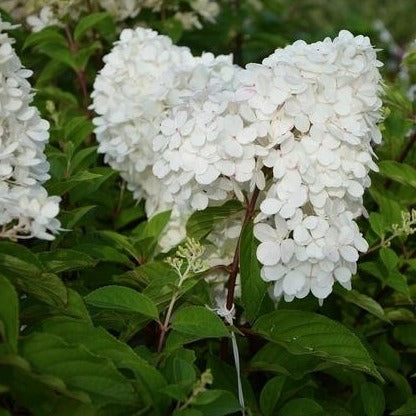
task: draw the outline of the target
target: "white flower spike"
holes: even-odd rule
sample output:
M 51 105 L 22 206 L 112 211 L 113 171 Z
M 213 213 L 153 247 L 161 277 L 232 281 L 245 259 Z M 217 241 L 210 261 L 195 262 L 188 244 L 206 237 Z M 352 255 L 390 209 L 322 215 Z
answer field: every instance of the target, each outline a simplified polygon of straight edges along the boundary
M 12 27 L 0 19 L 0 172 L 0 237 L 14 239 L 35 237 L 52 241 L 55 233 L 60 229 L 60 224 L 56 217 L 59 211 L 60 198 L 55 196 L 49 197 L 45 189 L 42 185 L 49 177 L 48 172 L 49 166 L 44 153 L 44 149 L 49 137 L 49 125 L 47 121 L 40 118 L 38 110 L 30 105 L 33 98 L 30 85 L 27 79 L 32 73 L 23 67 L 13 48 L 13 41 L 5 32 Z

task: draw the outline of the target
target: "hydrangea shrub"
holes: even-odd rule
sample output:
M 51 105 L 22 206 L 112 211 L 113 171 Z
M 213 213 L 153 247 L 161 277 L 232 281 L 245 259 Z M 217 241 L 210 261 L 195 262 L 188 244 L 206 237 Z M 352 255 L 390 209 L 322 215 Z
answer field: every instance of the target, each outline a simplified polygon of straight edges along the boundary
M 0 415 L 128 416 L 315 415 L 366 416 L 411 415 L 416 412 L 412 378 L 414 372 L 416 216 L 415 205 L 415 51 L 411 24 L 404 28 L 401 8 L 368 0 L 335 1 L 323 4 L 243 0 L 111 1 L 6 0 L 0 3 L 0 231 Z M 416 10 L 410 3 L 404 8 L 409 16 Z

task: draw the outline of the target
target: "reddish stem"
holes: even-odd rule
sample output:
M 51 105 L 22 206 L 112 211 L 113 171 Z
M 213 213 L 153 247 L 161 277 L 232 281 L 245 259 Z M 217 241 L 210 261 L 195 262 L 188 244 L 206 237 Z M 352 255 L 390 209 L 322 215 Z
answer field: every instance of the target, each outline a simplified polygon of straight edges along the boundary
M 87 83 L 87 79 L 85 71 L 81 69 L 75 71 L 81 90 L 83 98 L 83 108 L 86 116 L 90 119 L 90 113 L 88 109 L 89 97 Z M 70 29 L 66 25 L 65 32 L 67 37 L 68 45 L 70 51 L 75 56 L 78 51 L 78 47 L 76 43 L 73 39 Z
M 260 190 L 256 187 L 253 193 L 251 198 L 248 202 L 246 207 L 245 216 L 243 222 L 242 227 L 235 251 L 233 261 L 229 269 L 230 269 L 228 282 L 227 289 L 227 295 L 226 306 L 228 310 L 231 310 L 234 302 L 234 296 L 237 276 L 240 268 L 239 266 L 240 262 L 240 250 L 241 238 L 243 230 L 245 226 L 252 218 L 255 212 L 256 205 Z M 223 361 L 227 360 L 228 350 L 228 338 L 223 338 L 221 343 L 220 350 L 220 355 Z
M 245 216 L 243 221 L 242 228 L 237 244 L 234 255 L 233 261 L 230 268 L 230 272 L 228 282 L 228 288 L 226 305 L 227 309 L 231 309 L 233 305 L 236 282 L 237 276 L 239 271 L 240 255 L 240 250 L 241 238 L 242 232 L 245 226 L 252 218 L 254 214 L 257 200 L 259 195 L 259 189 L 255 188 L 250 201 L 248 203 L 246 209 Z

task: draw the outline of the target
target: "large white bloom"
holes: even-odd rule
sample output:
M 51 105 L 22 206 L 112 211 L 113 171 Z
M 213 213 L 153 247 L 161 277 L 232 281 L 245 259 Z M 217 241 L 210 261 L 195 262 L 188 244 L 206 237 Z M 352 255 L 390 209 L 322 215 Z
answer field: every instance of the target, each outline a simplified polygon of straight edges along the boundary
M 47 193 L 41 184 L 49 178 L 48 172 L 49 167 L 44 154 L 44 149 L 49 137 L 48 129 L 49 125 L 47 121 L 40 118 L 38 110 L 30 104 L 32 100 L 31 88 L 27 78 L 31 75 L 30 71 L 24 69 L 12 46 L 13 41 L 5 32 L 11 25 L 0 20 L 0 172 L 0 236 L 12 238 L 35 237 L 46 239 L 53 239 L 53 235 L 60 227 L 59 221 L 55 218 L 59 211 L 59 197 L 48 197 Z
M 269 139 L 273 147 L 263 161 L 264 165 L 272 170 L 273 182 L 262 201 L 255 231 L 260 243 L 257 254 L 259 261 L 263 264 L 262 275 L 265 280 L 275 281 L 275 296 L 284 295 L 286 300 L 304 297 L 310 292 L 322 300 L 331 293 L 333 282 L 338 281 L 346 287 L 350 287 L 350 279 L 355 270 L 359 252 L 366 251 L 367 245 L 353 219 L 365 212 L 362 202 L 363 190 L 370 185 L 369 170 L 378 170 L 373 160 L 372 143 L 379 143 L 381 138 L 377 123 L 380 118 L 380 78 L 376 54 L 368 38 L 361 36 L 353 37 L 348 31 L 342 31 L 333 41 L 329 39 L 309 45 L 302 41 L 278 50 L 263 61 L 263 65 L 250 65 L 241 78 L 243 85 L 241 92 L 259 117 L 270 121 Z
M 217 203 L 225 201 L 233 190 L 233 184 L 226 177 L 221 177 L 221 160 L 231 163 L 227 155 L 220 156 L 217 121 L 228 107 L 228 102 L 222 103 L 221 98 L 231 93 L 229 86 L 236 68 L 232 65 L 230 57 L 221 56 L 215 59 L 210 53 L 199 57 L 193 57 L 188 48 L 174 46 L 168 37 L 159 35 L 150 29 L 138 28 L 134 30 L 127 29 L 122 32 L 120 40 L 104 59 L 105 65 L 95 81 L 93 95 L 93 108 L 99 116 L 95 119 L 97 139 L 100 143 L 99 152 L 105 153 L 105 159 L 112 167 L 120 172 L 137 199 L 144 197 L 146 201 L 146 211 L 149 217 L 159 212 L 174 208 L 174 214 L 171 222 L 172 230 L 177 230 L 176 237 L 170 232 L 168 240 L 175 241 L 183 234 L 184 223 L 193 211 L 205 209 L 211 200 Z M 212 129 L 212 135 L 208 130 L 207 125 Z M 184 219 L 180 226 L 178 220 Z

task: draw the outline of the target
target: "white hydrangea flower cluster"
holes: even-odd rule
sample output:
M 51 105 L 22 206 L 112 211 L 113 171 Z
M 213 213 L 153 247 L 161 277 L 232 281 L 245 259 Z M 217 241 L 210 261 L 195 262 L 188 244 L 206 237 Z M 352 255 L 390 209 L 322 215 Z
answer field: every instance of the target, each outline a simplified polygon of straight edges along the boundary
M 30 104 L 32 100 L 31 86 L 26 79 L 31 75 L 31 71 L 24 69 L 12 46 L 13 40 L 4 32 L 12 26 L 0 20 L 0 180 L 0 236 L 13 239 L 34 237 L 50 240 L 54 238 L 53 234 L 60 230 L 60 224 L 56 217 L 59 211 L 59 197 L 49 197 L 41 184 L 49 178 L 48 172 L 49 165 L 44 154 L 44 149 L 49 137 L 48 129 L 49 125 L 47 121 L 40 118 L 38 110 Z
M 261 203 L 255 233 L 261 243 L 257 252 L 264 280 L 275 281 L 275 296 L 284 295 L 286 300 L 306 296 L 310 291 L 321 300 L 328 296 L 335 279 L 348 288 L 360 252 L 368 247 L 353 219 L 364 213 L 361 196 L 370 183 L 368 172 L 377 168 L 372 159 L 372 144 L 381 140 L 377 126 L 380 116 L 380 78 L 375 51 L 367 38 L 342 31 L 337 38 L 309 45 L 301 41 L 275 52 L 260 65 L 248 65 L 245 70 L 232 64 L 231 57 L 206 54 L 194 58 L 188 49 L 173 45 L 169 39 L 150 30 L 139 28 L 122 32 L 120 40 L 105 60 L 105 66 L 97 78 L 93 95 L 97 138 L 106 161 L 120 172 L 137 199 L 145 197 L 147 215 L 174 208 L 173 220 L 162 245 L 166 248 L 184 237 L 186 221 L 191 213 L 236 197 L 244 201 L 244 192 L 251 192 L 256 187 L 261 190 Z M 220 241 L 214 243 L 224 246 L 233 239 L 225 238 Z
M 275 296 L 283 295 L 287 301 L 306 296 L 310 291 L 321 300 L 331 293 L 335 281 L 350 289 L 351 274 L 355 273 L 359 252 L 365 252 L 368 247 L 353 219 L 365 212 L 362 202 L 363 190 L 370 185 L 369 170 L 378 170 L 373 160 L 372 143 L 379 143 L 382 138 L 376 124 L 380 118 L 380 78 L 376 53 L 367 37 L 353 35 L 343 30 L 333 41 L 329 39 L 309 45 L 302 41 L 276 51 L 259 66 L 250 66 L 243 75 L 243 91 L 257 116 L 270 122 L 269 139 L 273 147 L 262 163 L 272 171 L 273 182 L 260 206 L 259 223 L 255 228 L 255 235 L 261 242 L 256 255 L 263 265 L 262 276 L 265 280 L 275 282 L 274 291 Z
M 268 151 L 254 140 L 267 134 L 267 125 L 255 121 L 255 116 L 248 106 L 238 102 L 235 92 L 236 74 L 243 70 L 232 64 L 231 56 L 217 56 L 207 53 L 199 57 L 193 57 L 188 48 L 174 46 L 170 39 L 149 29 L 138 28 L 134 30 L 127 29 L 122 32 L 120 40 L 104 60 L 105 66 L 95 81 L 92 107 L 99 116 L 94 120 L 100 152 L 105 154 L 105 161 L 120 172 L 137 199 L 145 197 L 147 216 L 175 207 L 169 229 L 162 244 L 165 249 L 170 246 L 165 243 L 183 239 L 185 230 L 184 224 L 192 211 L 205 209 L 208 205 L 219 204 L 233 196 L 233 192 L 256 178 L 264 187 L 264 176 L 256 163 L 256 156 L 266 157 Z
M 149 216 L 169 209 L 172 202 L 170 196 L 171 190 L 165 188 L 162 182 L 153 174 L 152 169 L 158 158 L 153 146 L 166 110 L 172 106 L 172 101 L 177 100 L 175 87 L 176 83 L 175 69 L 190 66 L 194 59 L 188 49 L 175 46 L 168 37 L 161 36 L 149 29 L 138 28 L 135 30 L 127 29 L 122 32 L 119 40 L 114 48 L 104 59 L 105 65 L 95 80 L 93 96 L 93 108 L 99 117 L 95 118 L 97 140 L 99 141 L 99 152 L 104 153 L 106 162 L 120 172 L 137 200 L 146 197 L 146 209 Z

